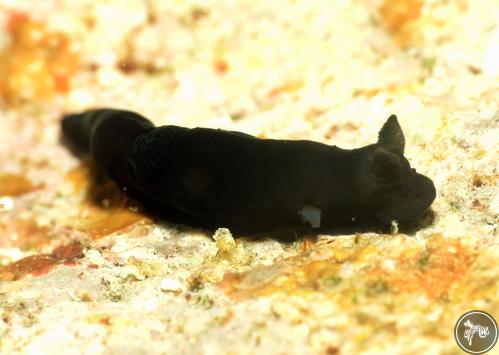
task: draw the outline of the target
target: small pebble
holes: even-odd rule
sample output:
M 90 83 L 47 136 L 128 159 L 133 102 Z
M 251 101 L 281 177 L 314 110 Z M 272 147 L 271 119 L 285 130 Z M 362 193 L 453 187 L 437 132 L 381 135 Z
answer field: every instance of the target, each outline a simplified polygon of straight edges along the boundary
M 179 280 L 170 278 L 166 278 L 161 281 L 160 285 L 160 289 L 165 292 L 171 292 L 178 293 L 182 292 L 183 288 L 183 285 Z
M 13 209 L 14 205 L 14 200 L 10 197 L 0 197 L 0 212 L 5 211 L 9 211 Z

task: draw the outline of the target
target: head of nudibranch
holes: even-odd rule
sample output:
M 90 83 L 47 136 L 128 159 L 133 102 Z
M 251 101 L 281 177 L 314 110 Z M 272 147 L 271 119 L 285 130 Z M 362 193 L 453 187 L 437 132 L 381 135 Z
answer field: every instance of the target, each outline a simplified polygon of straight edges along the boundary
M 401 223 L 410 223 L 419 219 L 428 209 L 436 197 L 436 191 L 432 180 L 425 176 L 416 172 L 410 165 L 409 161 L 404 157 L 405 139 L 401 128 L 395 115 L 391 115 L 380 130 L 377 143 L 361 148 L 363 152 L 360 167 L 356 175 L 356 185 L 361 197 L 362 204 L 382 223 L 390 223 L 394 221 Z

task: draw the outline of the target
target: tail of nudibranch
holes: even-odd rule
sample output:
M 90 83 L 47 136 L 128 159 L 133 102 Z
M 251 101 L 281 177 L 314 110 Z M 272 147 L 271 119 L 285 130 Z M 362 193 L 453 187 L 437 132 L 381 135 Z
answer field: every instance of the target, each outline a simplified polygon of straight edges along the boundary
M 128 111 L 108 109 L 96 109 L 77 114 L 66 115 L 61 122 L 62 132 L 67 142 L 82 153 L 91 155 L 100 169 L 108 175 L 112 175 L 113 170 L 117 169 L 124 160 L 129 157 L 133 149 L 134 142 L 137 137 L 155 127 L 150 121 L 138 114 Z
M 96 122 L 96 116 L 95 111 L 90 111 L 85 113 L 68 115 L 63 118 L 61 124 L 62 132 L 65 139 L 72 147 L 77 149 L 80 152 L 84 154 L 89 153 L 90 147 L 90 140 L 91 132 Z

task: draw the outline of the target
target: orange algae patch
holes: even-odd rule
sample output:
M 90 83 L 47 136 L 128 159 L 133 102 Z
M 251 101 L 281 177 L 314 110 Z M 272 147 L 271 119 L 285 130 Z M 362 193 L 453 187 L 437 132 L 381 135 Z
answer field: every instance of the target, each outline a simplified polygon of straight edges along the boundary
M 476 258 L 476 254 L 468 248 L 462 245 L 459 240 L 447 240 L 438 234 L 433 236 L 426 249 L 422 251 L 418 251 L 410 249 L 402 252 L 396 260 L 397 266 L 394 271 L 389 272 L 382 269 L 378 264 L 372 271 L 371 276 L 381 277 L 394 292 L 413 293 L 423 293 L 432 298 L 444 297 L 449 292 L 451 287 L 457 283 L 464 277 Z
M 28 250 L 46 245 L 52 240 L 52 237 L 49 229 L 43 226 L 39 226 L 34 219 L 18 219 L 8 223 L 0 223 L 0 247 L 18 247 L 24 250 Z
M 421 15 L 424 3 L 424 0 L 384 0 L 384 1 L 379 9 L 380 20 L 393 36 L 396 42 L 403 47 L 413 43 L 418 40 L 417 38 L 417 21 Z
M 67 181 L 72 185 L 73 191 L 77 192 L 88 189 L 91 183 L 92 177 L 90 169 L 85 166 L 80 166 L 71 170 L 66 174 L 65 179 Z
M 218 74 L 222 75 L 228 72 L 230 68 L 228 62 L 223 59 L 218 59 L 214 61 L 213 65 L 214 71 Z
M 0 96 L 9 104 L 16 104 L 21 102 L 34 100 L 38 101 L 49 98 L 56 93 L 68 93 L 70 77 L 77 71 L 79 64 L 78 56 L 71 50 L 69 39 L 62 33 L 50 31 L 45 24 L 31 19 L 27 14 L 17 11 L 13 11 L 9 13 L 5 30 L 11 39 L 10 44 L 4 51 L 0 52 Z
M 28 275 L 39 276 L 43 275 L 51 271 L 56 265 L 63 264 L 68 264 L 83 256 L 83 251 L 81 245 L 75 241 L 74 243 L 56 248 L 51 254 L 46 254 L 34 255 L 23 258 L 11 264 L 4 267 L 0 267 L 0 280 L 5 281 L 13 281 L 18 280 Z
M 371 244 L 344 248 L 334 245 L 332 249 L 332 257 L 320 260 L 310 260 L 311 256 L 320 249 L 315 248 L 308 253 L 280 261 L 272 265 L 259 267 L 244 273 L 226 273 L 223 279 L 218 285 L 227 295 L 237 299 L 270 295 L 279 292 L 294 294 L 319 290 L 326 292 L 332 289 L 339 291 L 336 287 L 341 284 L 343 290 L 354 295 L 359 292 L 371 296 L 389 293 L 393 295 L 407 293 L 424 294 L 431 298 L 447 297 L 453 286 L 461 282 L 476 259 L 477 253 L 468 246 L 463 245 L 460 240 L 449 240 L 436 233 L 424 249 L 417 247 L 388 249 L 385 254 L 380 254 L 379 248 Z M 343 279 L 339 273 L 341 264 L 347 262 L 356 269 L 355 283 L 351 283 L 349 278 Z M 395 266 L 386 268 L 384 263 L 387 257 L 392 259 Z
M 321 280 L 327 279 L 337 274 L 339 267 L 332 259 L 305 262 L 304 258 L 301 256 L 287 259 L 282 262 L 267 267 L 263 267 L 252 270 L 245 273 L 225 273 L 223 280 L 219 283 L 219 287 L 224 290 L 225 294 L 236 299 L 242 299 L 252 297 L 267 296 L 277 292 L 296 293 L 302 290 L 317 290 L 321 285 Z M 291 265 L 297 262 L 301 265 Z
M 261 266 L 243 273 L 226 273 L 218 285 L 226 295 L 239 299 L 271 295 L 275 293 L 282 292 L 293 294 L 314 292 L 318 290 L 327 290 L 335 287 L 341 283 L 342 279 L 339 275 L 339 271 L 343 263 L 350 262 L 360 265 L 366 265 L 379 254 L 379 249 L 372 245 L 360 245 L 353 247 L 344 245 L 340 241 L 331 243 L 326 247 L 314 247 L 308 246 L 308 250 L 300 255 L 287 258 L 268 266 Z
M 290 80 L 279 86 L 273 88 L 267 93 L 267 97 L 270 98 L 274 98 L 282 94 L 287 93 L 294 93 L 300 90 L 304 85 L 304 83 L 302 79 L 297 79 L 295 80 Z
M 6 174 L 0 174 L 0 196 L 17 196 L 31 192 L 39 188 L 32 183 L 32 182 L 22 175 L 8 173 Z
M 88 217 L 81 219 L 79 224 L 76 227 L 81 231 L 89 233 L 94 238 L 100 238 L 113 233 L 127 230 L 140 223 L 145 224 L 149 224 L 152 222 L 149 218 L 131 210 L 110 208 L 104 210 L 90 209 Z
M 76 190 L 87 190 L 87 196 L 80 206 L 80 214 L 70 222 L 71 226 L 80 231 L 87 233 L 93 238 L 100 238 L 116 232 L 125 231 L 138 224 L 149 224 L 153 222 L 151 218 L 141 213 L 138 207 L 132 205 L 125 195 L 112 181 L 106 180 L 99 182 L 95 182 L 90 171 L 87 167 L 82 166 L 69 172 L 66 178 L 71 182 Z

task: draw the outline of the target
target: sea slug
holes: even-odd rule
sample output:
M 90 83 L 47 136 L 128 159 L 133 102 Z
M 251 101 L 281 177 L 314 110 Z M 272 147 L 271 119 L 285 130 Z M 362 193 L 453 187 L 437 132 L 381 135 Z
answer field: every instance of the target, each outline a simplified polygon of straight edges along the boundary
M 239 132 L 202 128 L 191 129 L 172 125 L 157 127 L 139 114 L 127 111 L 108 109 L 99 109 L 65 116 L 62 121 L 62 132 L 66 140 L 84 154 L 90 154 L 99 170 L 112 179 L 133 198 L 170 221 L 208 229 L 224 227 L 239 233 L 257 233 L 273 231 L 317 232 L 337 227 L 361 225 L 365 223 L 376 222 L 389 225 L 393 221 L 403 223 L 416 221 L 429 208 L 436 195 L 434 184 L 429 178 L 416 172 L 404 156 L 405 138 L 395 115 L 391 115 L 381 129 L 376 143 L 350 150 L 306 140 L 286 140 L 262 139 Z

